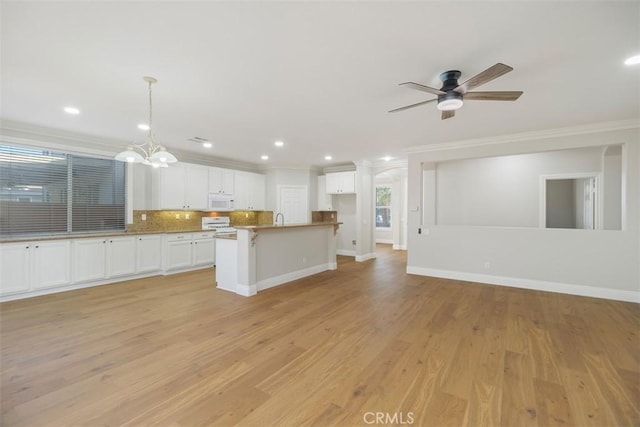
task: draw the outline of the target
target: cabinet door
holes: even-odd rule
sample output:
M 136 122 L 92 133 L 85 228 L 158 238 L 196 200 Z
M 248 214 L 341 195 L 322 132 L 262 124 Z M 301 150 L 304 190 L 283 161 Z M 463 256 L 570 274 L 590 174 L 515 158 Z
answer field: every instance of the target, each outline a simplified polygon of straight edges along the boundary
M 198 266 L 207 265 L 213 266 L 215 263 L 215 239 L 212 238 L 208 239 L 194 240 L 193 243 L 193 263 Z
M 264 175 L 260 174 L 252 174 L 251 185 L 250 209 L 254 210 L 264 210 L 266 206 L 266 198 L 265 194 L 266 180 Z
M 325 181 L 326 193 L 331 194 L 338 194 L 340 191 L 340 177 L 338 173 L 329 173 L 325 175 Z
M 0 294 L 5 295 L 29 290 L 29 273 L 30 243 L 22 243 L 4 244 L 0 245 Z
M 32 289 L 38 289 L 66 285 L 70 283 L 71 279 L 70 268 L 70 256 L 71 252 L 69 240 L 59 240 L 61 241 L 41 242 L 32 243 L 31 264 Z
M 233 170 L 225 169 L 221 169 L 221 173 L 222 193 L 228 195 L 234 195 L 235 178 L 235 174 Z
M 160 176 L 159 197 L 159 209 L 183 209 L 186 207 L 185 200 L 185 186 L 187 174 L 185 167 L 181 165 L 172 165 L 166 168 L 163 168 L 158 171 Z
M 160 271 L 162 264 L 162 235 L 148 235 L 146 236 L 138 236 L 136 243 L 136 273 L 142 273 Z
M 187 175 L 186 184 L 183 190 L 185 195 L 185 209 L 200 210 L 206 209 L 207 201 L 209 182 L 209 172 L 207 167 L 190 165 L 187 168 Z
M 235 172 L 235 180 L 234 197 L 235 209 L 240 210 L 246 210 L 250 209 L 251 189 L 251 174 L 244 172 Z
M 123 237 L 111 238 L 108 240 L 107 251 L 107 273 L 108 277 L 113 277 L 131 275 L 135 273 L 136 263 L 136 259 L 135 238 L 133 237 Z
M 192 243 L 191 239 L 181 241 L 169 241 L 167 244 L 167 257 L 166 270 L 171 270 L 190 267 L 192 264 Z
M 355 193 L 355 172 L 345 172 L 340 174 L 340 187 L 341 193 Z
M 213 193 L 229 195 L 234 195 L 234 171 L 229 169 L 215 168 L 209 168 L 209 181 L 208 192 Z
M 106 276 L 106 238 L 98 239 L 81 239 L 72 241 L 73 277 L 74 283 L 86 282 L 104 279 Z

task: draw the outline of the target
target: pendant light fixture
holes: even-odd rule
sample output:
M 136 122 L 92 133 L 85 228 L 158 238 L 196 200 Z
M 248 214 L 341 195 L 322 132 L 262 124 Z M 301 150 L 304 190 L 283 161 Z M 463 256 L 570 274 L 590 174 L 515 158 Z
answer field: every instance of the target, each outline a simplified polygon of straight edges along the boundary
M 174 163 L 178 161 L 176 157 L 170 153 L 162 146 L 155 142 L 152 123 L 152 84 L 157 83 L 157 78 L 146 76 L 142 79 L 148 83 L 149 91 L 149 118 L 147 138 L 146 143 L 140 144 L 134 144 L 130 146 L 124 151 L 115 156 L 116 160 L 132 163 L 141 163 L 155 167 L 168 167 L 168 163 Z

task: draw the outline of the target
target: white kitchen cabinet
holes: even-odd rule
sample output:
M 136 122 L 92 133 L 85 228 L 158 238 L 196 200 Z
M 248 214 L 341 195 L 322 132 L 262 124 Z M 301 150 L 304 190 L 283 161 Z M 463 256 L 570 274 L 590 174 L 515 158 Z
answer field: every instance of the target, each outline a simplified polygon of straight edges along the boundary
M 0 294 L 4 295 L 28 291 L 29 287 L 30 256 L 31 242 L 25 242 L 23 243 L 10 243 L 0 245 Z
M 135 273 L 136 260 L 135 239 L 132 235 L 123 237 L 112 237 L 81 239 L 72 240 L 72 275 L 74 283 L 79 283 L 103 280 L 107 278 L 132 275 Z
M 194 233 L 178 233 L 166 235 L 165 239 L 166 257 L 165 255 L 163 270 L 166 271 L 191 269 L 194 267 L 213 266 L 215 262 L 215 247 L 214 232 L 203 231 Z
M 266 198 L 265 194 L 266 180 L 265 175 L 247 172 L 235 172 L 235 192 L 234 197 L 235 209 L 240 210 L 264 210 L 266 205 Z
M 233 195 L 234 193 L 235 172 L 233 170 L 220 168 L 211 167 L 209 170 L 209 176 L 208 193 L 212 193 L 228 195 Z
M 208 168 L 204 166 L 181 163 L 164 168 L 160 168 L 154 171 L 153 178 L 153 197 L 154 201 L 153 205 L 155 209 L 180 209 L 203 210 L 207 207 L 208 183 L 209 179 Z
M 136 269 L 136 273 L 146 273 L 160 271 L 162 267 L 162 235 L 158 234 L 159 235 L 141 235 L 136 237 Z
M 106 268 L 107 239 L 103 238 L 91 239 L 87 238 L 74 240 L 72 246 L 72 275 L 74 283 L 101 280 L 105 278 L 107 273 Z
M 70 242 L 66 240 L 57 240 L 55 241 L 19 243 L 11 244 L 3 244 L 1 248 L 2 259 L 0 277 L 2 281 L 0 291 L 2 295 L 67 285 L 71 282 L 70 265 Z
M 213 266 L 215 263 L 215 245 L 216 241 L 214 238 L 214 233 L 210 232 L 204 232 L 200 233 L 193 233 L 193 266 L 199 266 L 208 265 Z
M 192 240 L 190 232 L 183 234 L 172 234 L 167 236 L 166 249 L 166 257 L 164 261 L 164 270 L 167 271 L 187 268 L 192 265 Z
M 115 277 L 133 275 L 136 270 L 136 244 L 134 236 L 127 236 L 125 237 L 112 237 L 108 239 L 107 248 L 106 265 L 107 277 Z
M 70 247 L 70 241 L 66 240 L 56 240 L 58 241 L 37 242 L 32 247 L 32 272 L 31 279 L 32 289 L 40 289 L 66 285 L 71 282 L 70 265 L 70 258 L 71 254 Z
M 325 183 L 326 187 L 326 193 L 331 194 L 347 194 L 356 192 L 355 187 L 355 176 L 356 172 L 352 171 L 347 172 L 342 172 L 328 173 L 325 175 L 326 179 Z

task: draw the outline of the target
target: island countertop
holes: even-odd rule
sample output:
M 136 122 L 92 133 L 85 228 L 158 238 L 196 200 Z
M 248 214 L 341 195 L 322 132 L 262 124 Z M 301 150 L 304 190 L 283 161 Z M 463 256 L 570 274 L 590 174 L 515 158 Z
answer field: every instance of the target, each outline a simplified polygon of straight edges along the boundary
M 276 229 L 298 228 L 307 227 L 330 226 L 337 226 L 342 224 L 342 222 L 311 222 L 313 223 L 289 224 L 280 225 L 276 224 L 263 225 L 243 226 L 235 226 L 233 227 L 239 230 L 255 230 L 253 231 Z

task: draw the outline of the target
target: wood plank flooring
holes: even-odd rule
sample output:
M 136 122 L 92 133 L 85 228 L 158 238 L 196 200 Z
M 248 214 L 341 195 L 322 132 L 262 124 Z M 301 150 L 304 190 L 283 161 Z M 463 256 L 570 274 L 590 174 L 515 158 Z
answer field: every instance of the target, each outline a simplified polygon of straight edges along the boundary
M 144 279 L 1 304 L 1 426 L 143 426 L 209 426 L 222 425 L 269 426 L 333 425 L 510 426 L 640 426 L 640 306 L 636 304 L 406 275 L 404 253 L 379 244 L 377 259 L 361 263 L 340 256 L 338 271 L 329 271 L 245 298 L 213 288 L 213 270 Z

